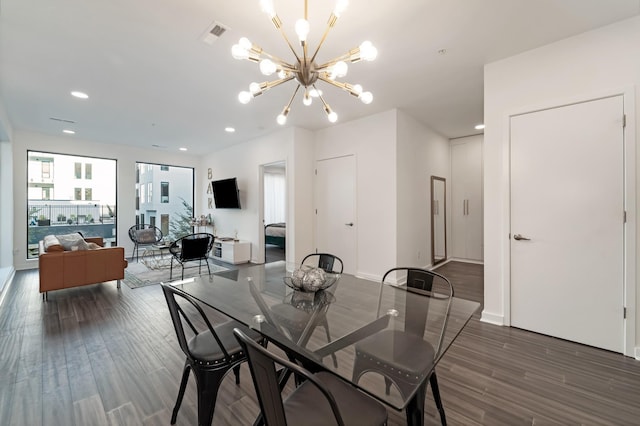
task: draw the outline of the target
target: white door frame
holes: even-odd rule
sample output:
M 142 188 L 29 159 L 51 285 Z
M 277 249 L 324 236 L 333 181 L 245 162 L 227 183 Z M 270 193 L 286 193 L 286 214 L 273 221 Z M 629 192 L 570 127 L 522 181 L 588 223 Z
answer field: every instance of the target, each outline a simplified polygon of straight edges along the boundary
M 624 233 L 624 305 L 626 309 L 626 318 L 624 322 L 624 355 L 640 358 L 640 348 L 636 349 L 636 325 L 638 321 L 636 307 L 636 267 L 637 263 L 636 252 L 636 220 L 637 216 L 636 203 L 636 132 L 635 89 L 633 87 L 615 90 L 611 90 L 562 100 L 552 100 L 541 104 L 524 107 L 511 111 L 504 115 L 503 122 L 503 153 L 505 160 L 505 165 L 509 168 L 510 148 L 510 121 L 513 116 L 585 102 L 619 95 L 623 96 L 624 111 L 626 118 L 626 125 L 623 130 L 624 144 L 624 187 L 626 222 Z M 505 182 L 507 189 L 504 193 L 503 203 L 505 214 L 504 228 L 505 232 L 502 248 L 504 286 L 503 291 L 503 299 L 504 325 L 511 326 L 511 282 L 510 273 L 511 259 L 509 233 L 511 216 L 510 205 L 510 174 L 505 172 Z

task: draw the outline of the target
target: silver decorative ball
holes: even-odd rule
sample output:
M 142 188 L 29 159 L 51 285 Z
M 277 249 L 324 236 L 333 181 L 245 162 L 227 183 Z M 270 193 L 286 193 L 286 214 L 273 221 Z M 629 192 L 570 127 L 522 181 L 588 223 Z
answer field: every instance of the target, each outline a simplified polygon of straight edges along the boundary
M 321 288 L 322 288 L 326 280 L 326 275 L 323 269 L 317 268 L 313 268 L 306 273 L 303 279 L 302 283 L 302 287 L 307 291 L 316 291 Z

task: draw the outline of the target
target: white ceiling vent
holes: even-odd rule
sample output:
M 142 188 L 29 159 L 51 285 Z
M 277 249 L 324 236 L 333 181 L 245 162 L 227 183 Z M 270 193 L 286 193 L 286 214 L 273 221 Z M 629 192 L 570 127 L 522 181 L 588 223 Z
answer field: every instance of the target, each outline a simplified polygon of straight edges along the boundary
M 214 21 L 208 28 L 205 32 L 202 37 L 202 41 L 207 44 L 211 45 L 229 29 L 222 24 Z

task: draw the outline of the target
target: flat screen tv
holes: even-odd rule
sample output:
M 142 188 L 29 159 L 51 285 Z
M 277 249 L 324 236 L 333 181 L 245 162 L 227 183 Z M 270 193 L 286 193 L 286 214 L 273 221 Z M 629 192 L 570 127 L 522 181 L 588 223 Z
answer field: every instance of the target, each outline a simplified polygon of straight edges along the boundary
M 216 208 L 241 209 L 236 177 L 227 179 L 212 181 L 212 189 Z

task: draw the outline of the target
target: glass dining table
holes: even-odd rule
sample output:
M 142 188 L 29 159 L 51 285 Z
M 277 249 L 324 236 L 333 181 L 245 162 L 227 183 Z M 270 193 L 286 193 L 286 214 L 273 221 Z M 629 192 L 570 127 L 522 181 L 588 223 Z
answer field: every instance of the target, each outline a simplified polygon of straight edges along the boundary
M 384 330 L 405 328 L 405 311 L 411 303 L 410 297 L 419 297 L 394 286 L 345 274 L 330 288 L 316 293 L 304 293 L 288 287 L 283 280 L 289 275 L 284 262 L 274 262 L 221 273 L 171 282 L 170 284 L 186 292 L 204 304 L 260 332 L 271 342 L 311 371 L 330 371 L 396 410 L 406 410 L 408 425 L 423 425 L 424 394 L 431 370 L 407 392 L 400 392 L 394 387 L 389 388 L 384 376 L 373 372 L 354 376 L 357 343 Z M 432 371 L 479 307 L 480 303 L 453 297 L 446 308 L 432 302 L 429 308 L 423 339 L 437 349 L 432 364 Z M 443 329 L 430 330 L 430 322 L 438 323 L 446 316 L 446 325 Z

